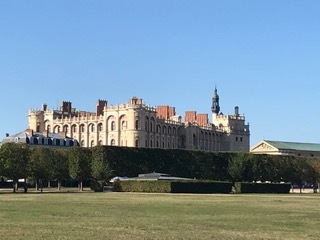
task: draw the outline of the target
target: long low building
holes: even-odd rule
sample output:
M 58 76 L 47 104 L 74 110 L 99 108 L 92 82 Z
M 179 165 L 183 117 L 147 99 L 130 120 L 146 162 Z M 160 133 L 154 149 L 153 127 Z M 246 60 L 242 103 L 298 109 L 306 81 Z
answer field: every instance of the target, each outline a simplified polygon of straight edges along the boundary
M 23 143 L 27 144 L 31 147 L 43 146 L 55 148 L 61 148 L 66 147 L 79 146 L 79 145 L 78 141 L 60 133 L 54 133 L 44 132 L 46 133 L 35 132 L 31 129 L 27 129 L 27 130 L 11 135 L 7 134 L 0 144 L 0 145 L 9 142 L 19 143 Z
M 315 143 L 311 143 L 291 142 L 279 141 L 263 140 L 250 149 L 250 153 L 255 154 L 261 154 L 280 155 L 308 157 L 320 157 L 320 144 Z

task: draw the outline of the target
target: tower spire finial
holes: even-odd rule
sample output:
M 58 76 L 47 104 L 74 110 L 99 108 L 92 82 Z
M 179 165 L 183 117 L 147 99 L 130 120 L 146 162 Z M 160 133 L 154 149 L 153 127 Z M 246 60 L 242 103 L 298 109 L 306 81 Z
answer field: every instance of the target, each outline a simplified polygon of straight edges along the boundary
M 215 88 L 212 100 L 212 105 L 211 110 L 212 108 L 212 113 L 218 114 L 220 111 L 219 100 L 219 96 L 217 92 L 217 88 L 215 84 Z

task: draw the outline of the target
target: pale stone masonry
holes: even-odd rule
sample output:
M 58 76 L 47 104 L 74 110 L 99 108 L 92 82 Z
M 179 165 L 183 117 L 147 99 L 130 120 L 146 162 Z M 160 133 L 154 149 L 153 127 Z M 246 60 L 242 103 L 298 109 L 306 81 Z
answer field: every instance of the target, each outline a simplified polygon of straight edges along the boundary
M 250 136 L 249 125 L 245 123 L 245 118 L 238 113 L 238 107 L 236 107 L 234 115 L 224 115 L 220 113 L 219 98 L 216 88 L 212 100 L 212 123 L 209 123 L 208 114 L 198 114 L 194 111 L 190 111 L 186 112 L 185 120 L 183 123 L 180 116 L 176 115 L 175 108 L 167 106 L 150 107 L 143 103 L 141 98 L 133 97 L 127 103 L 109 107 L 106 100 L 98 100 L 96 106 L 96 112 L 78 111 L 73 107 L 71 102 L 62 102 L 59 110 L 51 110 L 47 109 L 47 105 L 43 104 L 41 110 L 30 110 L 28 115 L 29 129 L 39 132 L 48 132 L 59 133 L 75 139 L 84 147 L 92 147 L 98 145 L 109 145 L 133 147 L 159 148 L 166 149 L 183 149 L 213 151 L 238 151 L 249 152 L 249 140 Z

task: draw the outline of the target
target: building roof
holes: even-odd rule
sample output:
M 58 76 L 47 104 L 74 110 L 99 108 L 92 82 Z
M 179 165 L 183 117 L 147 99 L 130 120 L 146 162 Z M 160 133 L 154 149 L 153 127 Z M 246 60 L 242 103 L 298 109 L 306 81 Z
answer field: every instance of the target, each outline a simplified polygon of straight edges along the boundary
M 263 141 L 269 144 L 278 149 L 292 150 L 303 151 L 320 151 L 320 144 L 314 143 L 307 143 L 293 142 L 275 141 L 265 140 Z
M 30 145 L 35 145 L 56 146 L 66 146 L 64 145 L 71 146 L 77 146 L 78 144 L 77 140 L 70 138 L 66 136 L 62 136 L 61 134 L 57 133 L 49 133 L 43 134 L 45 133 L 35 132 L 26 130 L 12 135 L 8 135 L 2 140 L 1 144 L 3 144 L 9 142 L 22 143 L 26 143 Z M 48 141 L 40 143 L 39 141 L 41 141 L 38 139 L 49 139 Z M 57 140 L 61 140 L 61 144 L 54 141 L 59 141 Z M 68 141 L 67 145 L 63 142 Z M 72 141 L 74 143 L 69 143 Z M 36 139 L 37 140 L 32 140 L 32 139 Z

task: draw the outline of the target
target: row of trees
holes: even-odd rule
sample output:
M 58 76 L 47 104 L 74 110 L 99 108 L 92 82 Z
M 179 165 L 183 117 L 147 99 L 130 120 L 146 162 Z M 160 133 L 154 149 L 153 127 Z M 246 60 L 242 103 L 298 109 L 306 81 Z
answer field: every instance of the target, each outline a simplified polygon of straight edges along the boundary
M 237 152 L 213 152 L 191 151 L 172 149 L 131 148 L 110 146 L 98 146 L 91 148 L 72 147 L 67 149 L 60 150 L 43 147 L 31 148 L 24 144 L 10 143 L 4 143 L 0 150 L 0 175 L 17 183 L 18 179 L 26 178 L 33 179 L 42 187 L 44 180 L 56 180 L 60 189 L 62 180 L 71 179 L 77 180 L 81 190 L 83 180 L 104 181 L 112 176 L 126 176 L 131 177 L 136 176 L 140 173 L 157 172 L 167 173 L 173 176 L 226 181 L 239 181 L 250 182 L 254 181 L 289 182 L 300 184 L 305 180 L 316 186 L 320 176 L 320 158 L 298 158 L 290 156 L 255 155 Z
M 5 143 L 1 146 L 0 153 L 0 176 L 13 181 L 13 192 L 16 192 L 19 179 L 27 179 L 34 180 L 36 184 L 36 188 L 42 191 L 44 182 L 52 180 L 57 181 L 59 191 L 61 188 L 61 182 L 64 180 L 77 180 L 79 183 L 79 189 L 83 191 L 83 181 L 88 179 L 100 181 L 109 178 L 111 173 L 105 158 L 101 158 L 99 148 L 91 149 L 76 147 L 65 149 L 54 149 L 46 147 L 29 148 L 28 144 L 18 143 Z M 25 181 L 25 191 L 27 191 L 27 184 Z

